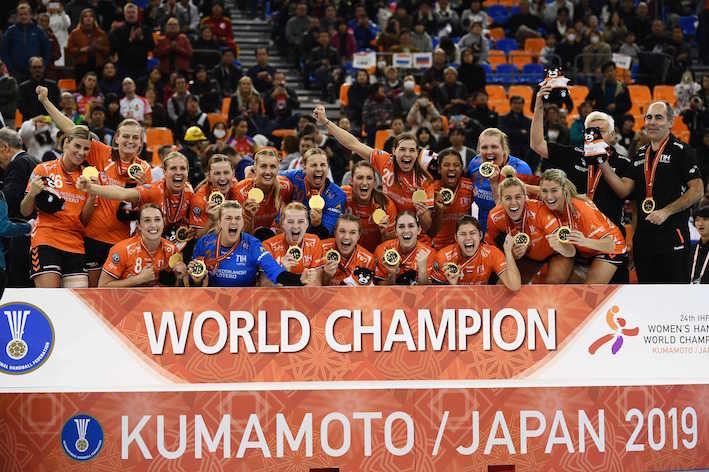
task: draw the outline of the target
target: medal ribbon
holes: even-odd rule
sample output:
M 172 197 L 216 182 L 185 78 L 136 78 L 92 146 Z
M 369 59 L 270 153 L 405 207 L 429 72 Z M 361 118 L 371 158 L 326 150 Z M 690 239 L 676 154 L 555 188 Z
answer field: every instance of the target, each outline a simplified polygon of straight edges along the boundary
M 528 210 L 525 202 L 522 219 L 522 225 L 519 232 L 525 232 L 526 222 L 526 221 Z M 508 215 L 507 220 L 507 226 L 508 234 L 510 234 L 514 236 L 516 233 L 512 233 L 513 229 L 515 229 L 510 226 L 510 219 Z
M 592 201 L 596 190 L 601 178 L 602 172 L 600 168 L 598 168 L 597 172 L 593 171 L 595 166 L 592 164 L 588 166 L 587 181 L 587 194 L 588 198 Z
M 657 152 L 656 157 L 651 170 L 650 171 L 649 164 L 652 146 L 648 145 L 646 152 L 644 166 L 644 171 L 646 183 L 646 198 L 652 198 L 652 193 L 656 170 L 661 159 L 661 156 L 671 136 L 669 134 L 661 144 Z
M 162 240 L 157 248 L 153 254 L 148 250 L 143 241 L 142 236 L 140 240 L 141 247 L 146 254 L 147 254 L 149 259 L 150 265 L 153 269 L 156 275 L 158 274 L 158 267 L 154 263 L 154 255 L 156 255 L 163 250 Z
M 232 245 L 228 251 L 224 254 L 220 256 L 221 246 L 221 230 L 216 239 L 215 253 L 215 257 L 206 261 L 205 262 L 210 272 L 215 271 L 221 261 L 229 258 L 234 252 L 240 242 L 241 238 Z
M 696 265 L 699 253 L 699 249 L 702 242 L 698 242 L 695 251 L 690 279 L 690 283 L 694 283 L 695 277 L 695 273 Z M 709 252 L 705 258 L 705 259 L 700 273 L 698 277 L 699 282 L 702 279 L 706 269 L 709 262 Z
M 177 219 L 181 212 L 184 206 L 185 200 L 185 193 L 183 189 L 180 194 L 180 200 L 174 212 L 172 211 L 172 207 L 173 207 L 168 189 L 164 187 L 164 196 L 163 201 L 164 213 L 167 217 L 167 224 L 171 225 L 177 222 Z

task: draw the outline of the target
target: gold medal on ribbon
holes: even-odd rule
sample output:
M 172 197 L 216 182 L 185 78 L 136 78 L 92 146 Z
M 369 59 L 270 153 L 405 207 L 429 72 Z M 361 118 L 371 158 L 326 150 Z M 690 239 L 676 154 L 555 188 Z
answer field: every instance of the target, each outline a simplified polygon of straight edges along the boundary
M 214 191 L 209 195 L 208 200 L 208 201 L 211 205 L 220 206 L 224 203 L 225 199 L 224 195 L 220 192 L 218 191 Z
M 169 259 L 168 264 L 169 268 L 174 269 L 176 265 L 183 261 L 183 256 L 179 253 L 174 253 Z
M 205 263 L 201 260 L 192 260 L 188 267 L 188 272 L 193 278 L 198 279 L 202 277 L 206 272 L 207 268 Z
M 420 189 L 419 189 L 412 193 L 412 201 L 415 203 L 425 203 L 428 198 L 427 194 L 424 190 Z
M 656 206 L 655 200 L 651 197 L 644 199 L 641 204 L 642 211 L 646 214 L 653 212 Z
M 442 268 L 443 270 L 448 272 L 452 275 L 457 275 L 460 271 L 460 267 L 456 264 L 452 262 L 447 262 L 449 263 L 444 264 Z
M 130 178 L 135 180 L 142 171 L 142 169 L 141 165 L 137 163 L 133 163 L 128 167 L 127 172 L 127 173 Z
M 323 198 L 319 195 L 313 195 L 309 200 L 309 207 L 312 209 L 318 210 L 322 210 L 325 206 L 325 202 Z
M 385 219 L 387 215 L 385 211 L 380 208 L 377 208 L 372 214 L 372 219 L 374 223 L 378 225 L 382 224 Z
M 302 249 L 298 246 L 290 246 L 287 251 L 287 253 L 295 262 L 299 262 L 302 259 L 303 253 Z
M 247 195 L 247 199 L 251 200 L 258 204 L 259 204 L 263 201 L 264 197 L 264 193 L 263 192 L 260 188 L 254 187 L 250 189 Z
M 527 233 L 521 232 L 519 233 L 518 233 L 514 236 L 514 240 L 515 244 L 521 245 L 525 245 L 529 243 L 530 239 L 529 235 Z
M 390 266 L 395 266 L 400 263 L 401 258 L 397 250 L 393 248 L 390 248 L 385 251 L 383 255 L 384 262 Z
M 482 177 L 488 178 L 494 174 L 497 169 L 497 166 L 491 161 L 486 161 L 480 165 L 479 172 Z
M 444 205 L 448 205 L 452 203 L 454 198 L 454 192 L 448 188 L 442 188 L 440 192 Z
M 341 257 L 338 251 L 334 249 L 331 249 L 326 252 L 325 257 L 328 262 L 330 261 L 334 261 L 338 263 L 340 262 L 341 258 Z
M 87 179 L 90 180 L 93 178 L 98 178 L 99 174 L 99 172 L 96 168 L 92 166 L 89 166 L 84 168 L 82 172 L 82 176 Z
M 182 243 L 186 242 L 190 239 L 189 236 L 189 228 L 186 226 L 181 226 L 176 230 L 175 234 L 176 240 Z
M 562 226 L 558 229 L 557 234 L 557 238 L 559 242 L 564 243 L 568 243 L 568 238 L 570 234 L 571 230 L 568 226 Z

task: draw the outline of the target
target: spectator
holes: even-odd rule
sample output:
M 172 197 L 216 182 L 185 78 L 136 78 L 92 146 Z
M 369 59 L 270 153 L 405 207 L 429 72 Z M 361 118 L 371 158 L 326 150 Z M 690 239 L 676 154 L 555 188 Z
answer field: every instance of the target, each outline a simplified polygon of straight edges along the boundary
M 362 111 L 364 102 L 368 98 L 370 91 L 370 78 L 368 72 L 362 69 L 358 69 L 355 76 L 355 81 L 350 87 L 348 91 L 348 103 L 345 109 L 348 117 L 354 126 L 361 126 L 362 120 Z
M 112 54 L 117 54 L 117 64 L 121 76 L 126 77 L 142 77 L 147 69 L 147 56 L 155 47 L 152 33 L 149 28 L 139 23 L 139 11 L 137 6 L 132 3 L 127 3 L 123 9 L 125 21 L 123 25 L 112 31 L 109 37 Z
M 281 71 L 275 71 L 273 78 L 273 87 L 265 94 L 264 105 L 267 116 L 270 120 L 270 127 L 272 130 L 279 129 L 291 129 L 296 127 L 299 116 L 294 116 L 294 112 L 300 105 L 296 91 L 291 88 L 286 86 L 286 81 L 285 74 Z
M 578 107 L 579 116 L 572 122 L 570 129 L 570 144 L 573 146 L 583 146 L 584 140 L 585 120 L 588 114 L 592 112 L 593 108 L 590 102 L 584 101 Z
M 690 136 L 689 143 L 692 147 L 697 148 L 701 146 L 703 142 L 704 129 L 709 129 L 709 112 L 706 108 L 702 98 L 697 94 L 690 99 L 688 108 L 682 112 L 681 117 L 683 121 L 687 126 L 690 132 Z
M 461 61 L 460 55 L 460 49 L 456 43 L 454 43 L 450 36 L 443 36 L 440 40 L 439 47 L 445 51 L 447 60 L 451 65 L 455 64 L 457 68 Z
M 546 5 L 542 17 L 543 20 L 548 27 L 551 27 L 557 19 L 561 15 L 561 11 L 566 8 L 569 20 L 574 19 L 574 4 L 569 0 L 558 0 Z
M 167 110 L 162 101 L 157 100 L 155 89 L 147 89 L 145 93 L 145 98 L 150 106 L 152 113 L 145 116 L 145 127 L 171 127 L 171 123 L 168 116 Z
M 115 65 L 111 62 L 106 62 L 102 69 L 102 76 L 99 82 L 99 88 L 102 94 L 105 96 L 111 93 L 121 96 L 122 94 L 122 81 L 119 80 L 117 76 L 117 71 Z
M 222 148 L 226 146 L 227 132 L 227 127 L 226 122 L 222 121 L 218 121 L 214 123 L 214 126 L 210 134 L 210 143 L 214 144 L 216 148 Z
M 384 52 L 391 52 L 399 49 L 394 48 L 399 48 L 401 32 L 406 28 L 401 28 L 397 19 L 393 17 L 388 20 L 386 27 L 379 36 L 377 43 L 379 49 Z M 357 47 L 355 40 L 355 51 Z
M 337 50 L 338 54 L 342 61 L 351 61 L 354 53 L 357 48 L 357 44 L 354 35 L 348 28 L 347 23 L 341 20 L 337 22 L 336 31 L 333 35 L 331 41 L 331 46 Z
M 398 116 L 405 116 L 420 96 L 416 93 L 416 83 L 413 75 L 404 76 L 402 93 L 394 98 L 394 113 Z
M 558 12 L 551 29 L 557 37 L 557 40 L 561 40 L 567 33 L 572 26 L 573 25 L 570 18 L 569 9 L 565 7 L 561 7 Z
M 628 28 L 623 23 L 618 12 L 614 12 L 611 17 L 609 22 L 606 26 L 604 32 L 605 38 L 613 50 L 617 50 L 625 39 L 628 33 Z
M 331 39 L 329 33 L 322 30 L 319 34 L 319 44 L 310 51 L 305 73 L 306 79 L 306 86 L 309 85 L 309 78 L 311 74 L 316 80 L 315 86 L 321 88 L 321 99 L 330 102 L 334 100 L 335 90 L 339 90 L 339 86 L 342 80 L 342 70 L 340 67 L 340 59 L 335 49 L 330 46 Z
M 55 147 L 55 137 L 57 133 L 57 128 L 53 126 L 51 118 L 45 115 L 40 115 L 23 122 L 18 132 L 24 146 L 29 154 L 38 160 L 48 151 Z
M 635 34 L 636 38 L 646 38 L 651 31 L 652 27 L 652 19 L 649 15 L 649 11 L 647 3 L 643 2 L 638 2 L 635 13 L 628 16 L 623 17 L 624 22 L 630 31 L 631 31 Z
M 388 52 L 410 52 L 408 53 L 421 52 L 415 46 L 413 42 L 411 31 L 407 29 L 403 29 L 400 31 L 398 43 L 390 48 Z
M 482 36 L 483 29 L 482 24 L 477 22 L 473 22 L 470 28 L 470 32 L 461 38 L 459 45 L 460 48 L 468 48 L 472 49 L 475 57 L 475 63 L 480 64 L 488 62 L 488 56 L 489 44 L 487 39 Z
M 199 64 L 195 70 L 194 80 L 190 82 L 189 87 L 190 93 L 198 97 L 202 109 L 208 113 L 221 112 L 221 91 L 216 80 L 209 78 L 205 65 Z
M 146 115 L 150 115 L 153 111 L 145 98 L 136 94 L 136 89 L 135 82 L 130 77 L 126 77 L 123 81 L 123 90 L 124 96 L 120 101 L 120 114 L 123 119 L 131 118 L 142 124 L 145 120 Z
M 161 7 L 164 13 L 164 19 L 165 21 L 161 24 L 159 29 L 164 29 L 165 26 L 168 19 L 173 17 L 178 20 L 179 31 L 184 34 L 188 36 L 190 35 L 185 31 L 185 24 L 180 17 L 178 5 L 176 0 L 162 0 L 161 3 L 162 3 Z
M 583 46 L 577 33 L 577 31 L 571 27 L 567 29 L 563 39 L 557 47 L 556 49 L 556 53 L 560 58 L 562 67 L 567 70 L 573 70 L 574 65 L 574 61 L 577 55 L 582 54 Z
M 426 25 L 424 21 L 420 19 L 417 19 L 414 25 L 414 29 L 411 38 L 412 44 L 414 48 L 420 52 L 432 52 L 432 41 L 431 37 L 425 29 Z
M 510 112 L 499 118 L 500 128 L 508 135 L 509 143 L 510 153 L 526 161 L 529 150 L 529 134 L 531 126 L 531 120 L 523 115 L 524 103 L 524 98 L 514 95 L 509 98 L 510 108 Z M 536 166 L 529 165 L 533 170 Z
M 367 137 L 370 145 L 374 145 L 375 136 L 377 130 L 387 128 L 393 114 L 393 105 L 390 99 L 386 95 L 383 84 L 374 84 L 372 87 L 372 92 L 370 96 L 364 103 L 362 114 L 362 123 L 367 133 Z
M 488 95 L 486 91 L 480 90 L 473 95 L 473 108 L 466 110 L 466 115 L 472 120 L 476 122 L 481 129 L 496 128 L 498 124 L 498 114 L 488 107 Z
M 405 118 L 401 116 L 394 116 L 391 121 L 391 130 L 392 134 L 385 142 L 382 148 L 385 152 L 392 153 L 393 151 L 393 146 L 397 136 L 401 134 L 406 131 L 405 122 Z
M 87 115 L 89 104 L 95 100 L 103 101 L 103 97 L 98 86 L 98 81 L 95 72 L 88 72 L 83 77 L 79 84 L 77 92 L 74 94 L 74 98 L 77 104 L 77 110 L 81 116 Z
M 290 166 L 293 163 L 301 160 L 303 154 L 309 149 L 315 147 L 315 144 L 312 135 L 301 135 L 298 137 L 288 136 L 283 139 L 282 146 L 285 156 L 281 161 L 279 169 L 283 171 L 287 170 Z
M 288 20 L 285 30 L 285 37 L 288 45 L 293 46 L 289 49 L 290 57 L 295 63 L 297 54 L 300 50 L 301 45 L 305 34 L 309 29 L 310 25 L 310 20 L 307 15 L 307 3 L 302 1 L 296 5 L 295 15 Z
M 357 49 L 360 50 L 371 48 L 373 43 L 376 39 L 376 34 L 373 30 L 371 23 L 369 19 L 364 11 L 360 11 L 357 17 L 355 17 L 356 23 L 353 29 L 353 33 L 357 44 Z
M 56 66 L 64 66 L 65 62 L 65 50 L 69 36 L 69 29 L 71 25 L 71 20 L 65 12 L 63 2 L 50 2 L 48 5 L 49 25 L 57 40 L 60 47 L 60 58 L 54 62 Z
M 650 34 L 646 35 L 642 41 L 642 49 L 650 52 L 659 53 L 665 53 L 668 51 L 669 39 L 666 34 L 662 20 L 658 19 L 653 21 L 652 20 Z
M 139 79 L 136 85 L 137 93 L 140 95 L 145 96 L 148 90 L 154 91 L 157 101 L 162 102 L 166 102 L 164 94 L 165 88 L 165 83 L 163 79 L 163 76 L 158 65 L 154 65 L 150 70 L 147 76 Z
M 248 120 L 248 129 L 247 134 L 252 137 L 258 134 L 265 135 L 269 134 L 270 130 L 270 125 L 268 117 L 263 113 L 261 98 L 253 94 L 248 100 L 248 106 L 245 115 Z
M 198 127 L 190 127 L 182 138 L 183 145 L 180 151 L 187 159 L 189 171 L 188 178 L 189 183 L 195 188 L 204 180 L 204 175 L 201 164 L 201 159 L 202 155 L 209 144 L 207 139 L 202 130 Z
M 438 152 L 438 144 L 436 139 L 431 132 L 429 128 L 422 126 L 417 129 L 416 134 L 416 138 L 418 143 L 419 149 L 424 150 L 429 150 L 433 152 Z
M 185 101 L 185 109 L 176 121 L 175 132 L 178 136 L 184 136 L 189 128 L 196 126 L 200 128 L 204 134 L 206 136 L 210 134 L 210 125 L 207 114 L 200 109 L 199 101 L 194 95 L 188 94 Z
M 337 14 L 336 10 L 334 6 L 330 4 L 326 6 L 324 16 L 320 17 L 319 22 L 320 22 L 319 26 L 321 30 L 325 30 L 332 34 L 337 30 L 337 24 L 342 21 L 337 19 Z
M 62 155 L 63 151 L 63 133 L 60 129 L 57 133 L 55 141 L 56 143 L 54 149 L 45 152 L 41 159 L 41 162 L 47 162 L 58 159 Z
M 407 8 L 404 2 L 397 2 L 396 8 L 393 15 L 390 20 L 395 19 L 400 29 L 411 29 L 413 25 L 412 17 L 408 13 Z
M 269 65 L 269 55 L 266 47 L 257 47 L 255 53 L 257 63 L 248 70 L 247 74 L 251 79 L 254 86 L 259 93 L 264 93 L 271 89 L 273 85 L 273 77 L 276 71 L 276 70 L 273 66 Z
M 67 117 L 76 125 L 80 124 L 83 120 L 82 116 L 78 112 L 76 102 L 72 93 L 65 91 L 61 93 L 60 108 L 63 114 Z
M 608 113 L 621 123 L 623 115 L 631 108 L 631 101 L 629 92 L 627 86 L 616 78 L 616 65 L 611 61 L 604 63 L 602 68 L 603 78 L 600 83 L 594 85 L 586 98 L 592 105 L 595 110 L 599 110 Z
M 414 29 L 416 29 L 416 25 L 419 24 L 423 26 L 423 31 L 434 36 L 439 32 L 436 28 L 436 22 L 434 13 L 431 8 L 431 4 L 429 0 L 425 0 L 418 4 L 418 10 L 415 15 L 414 20 Z
M 640 48 L 636 43 L 636 35 L 632 32 L 628 32 L 625 36 L 621 45 L 618 51 L 619 53 L 632 57 L 632 64 L 638 64 Z
M 392 66 L 387 66 L 385 70 L 384 76 L 382 82 L 384 84 L 385 90 L 386 95 L 392 100 L 401 93 L 402 85 L 398 75 L 398 69 Z
M 40 13 L 37 17 L 37 26 L 46 34 L 49 41 L 51 52 L 51 62 L 49 65 L 48 69 L 52 75 L 55 73 L 54 69 L 55 61 L 57 61 L 61 58 L 62 50 L 58 40 L 52 31 L 49 24 L 50 19 L 48 13 Z
M 486 83 L 486 77 L 485 70 L 480 65 L 475 63 L 474 58 L 473 50 L 469 48 L 462 51 L 462 62 L 458 70 L 458 80 L 467 87 L 468 94 L 472 94 L 479 90 L 484 90 Z
M 165 9 L 160 4 L 160 0 L 149 0 L 148 5 L 143 8 L 142 14 L 143 24 L 152 31 L 159 31 L 165 23 L 167 16 Z
M 668 83 L 676 83 L 680 81 L 682 76 L 682 73 L 689 68 L 691 48 L 690 47 L 690 43 L 685 38 L 681 27 L 675 25 L 672 30 L 668 46 L 668 50 L 672 58 L 672 62 L 667 79 Z
M 543 23 L 540 17 L 531 13 L 529 0 L 520 0 L 519 5 L 519 12 L 516 13 L 510 16 L 504 26 L 512 32 L 516 32 L 515 36 L 519 44 L 523 45 L 525 39 L 535 37 L 540 37 L 539 30 L 543 27 Z
M 29 61 L 32 57 L 39 57 L 43 59 L 43 64 L 52 64 L 52 51 L 47 35 L 37 26 L 32 21 L 32 10 L 28 3 L 22 2 L 17 7 L 17 22 L 6 30 L 0 42 L 0 56 L 11 74 L 19 80 L 26 79 L 32 72 L 28 69 Z
M 229 138 L 227 140 L 227 145 L 236 150 L 237 154 L 244 156 L 253 156 L 254 150 L 254 144 L 252 139 L 247 134 L 249 126 L 248 118 L 244 115 L 240 115 L 234 119 Z
M 193 4 L 191 0 L 178 0 L 177 9 L 177 13 L 183 33 L 187 34 L 189 36 L 196 35 L 200 29 L 199 25 L 200 19 L 199 9 Z
M 11 129 L 15 129 L 15 112 L 20 96 L 20 90 L 15 78 L 9 75 L 4 64 L 0 60 L 0 113 L 2 116 L 6 126 Z
M 230 49 L 225 49 L 222 54 L 222 60 L 212 71 L 212 76 L 218 83 L 221 89 L 223 96 L 230 96 L 237 91 L 239 82 L 243 75 L 241 70 L 234 65 L 234 52 Z
M 237 116 L 246 112 L 248 105 L 248 99 L 253 95 L 261 97 L 258 91 L 254 88 L 250 78 L 247 76 L 243 76 L 239 81 L 238 89 L 232 96 L 228 114 L 230 122 L 237 117 Z
M 467 94 L 466 88 L 461 81 L 458 81 L 458 71 L 453 67 L 448 66 L 444 72 L 444 81 L 440 84 L 435 97 L 437 107 L 445 116 L 463 114 L 467 106 L 466 98 Z
M 557 39 L 555 33 L 549 33 L 546 37 L 545 45 L 540 52 L 539 58 L 539 62 L 546 65 L 553 65 L 557 62 L 556 57 L 555 51 L 557 43 Z
M 165 35 L 160 37 L 155 48 L 155 56 L 159 59 L 161 72 L 166 75 L 174 71 L 178 71 L 186 73 L 190 70 L 190 62 L 193 54 L 191 45 L 187 36 L 180 32 L 179 21 L 174 17 L 170 17 L 165 24 Z
M 83 10 L 87 8 L 94 9 L 94 6 L 90 0 L 72 0 L 67 3 L 65 10 L 70 18 L 71 24 L 71 28 L 75 27 L 79 24 L 80 20 L 80 15 Z
M 87 120 L 90 131 L 96 134 L 101 142 L 107 145 L 112 146 L 113 138 L 115 134 L 115 130 L 105 126 L 105 109 L 102 103 L 98 102 L 94 102 L 90 104 L 87 115 Z
M 209 26 L 204 26 L 200 28 L 199 37 L 192 42 L 193 50 L 206 50 L 221 51 L 218 41 L 214 34 Z M 231 51 L 232 61 L 233 63 L 234 53 L 229 47 L 222 52 Z
M 54 81 L 45 78 L 44 60 L 40 57 L 30 57 L 29 62 L 30 78 L 20 84 L 20 97 L 19 108 L 24 120 L 26 120 L 45 113 L 44 108 L 37 99 L 36 90 L 37 86 L 43 86 L 47 88 L 50 101 L 56 105 L 58 105 L 60 101 L 59 89 Z
M 176 125 L 179 118 L 185 111 L 187 98 L 190 94 L 187 87 L 187 81 L 184 75 L 178 75 L 175 80 L 175 91 L 168 100 L 167 105 L 168 116 L 172 124 Z
M 123 119 L 120 112 L 120 100 L 119 96 L 113 93 L 108 93 L 110 94 L 106 94 L 104 102 L 105 112 L 105 123 L 106 127 L 110 128 L 115 130 Z
M 98 26 L 92 9 L 84 9 L 81 13 L 79 23 L 76 28 L 72 31 L 68 38 L 67 49 L 71 61 L 75 68 L 75 74 L 80 77 L 90 71 L 95 71 L 103 66 L 110 49 L 108 37 L 104 31 Z
M 675 85 L 674 90 L 676 99 L 676 103 L 674 105 L 675 110 L 682 112 L 689 108 L 690 104 L 690 98 L 700 93 L 702 87 L 694 81 L 692 72 L 690 70 L 686 70 L 682 76 L 681 82 Z
M 618 142 L 624 147 L 629 150 L 630 150 L 633 143 L 635 137 L 635 133 L 634 129 L 635 121 L 633 115 L 627 114 L 623 117 L 622 125 L 618 134 L 619 135 Z
M 602 33 L 594 29 L 590 34 L 590 44 L 585 47 L 583 59 L 584 65 L 584 73 L 595 76 L 602 72 L 602 66 L 608 63 L 612 57 L 611 55 L 612 51 L 610 45 L 603 40 Z
M 458 36 L 460 33 L 460 18 L 457 12 L 450 6 L 450 0 L 437 0 L 435 7 L 435 11 L 436 31 L 445 31 L 452 36 Z
M 416 132 L 418 128 L 422 126 L 431 129 L 433 120 L 441 117 L 433 102 L 428 96 L 422 96 L 416 100 L 416 101 L 409 111 L 407 117 L 407 122 L 412 132 Z
M 544 124 L 546 141 L 553 143 L 564 145 L 569 145 L 570 141 L 570 134 L 565 122 L 562 118 L 559 107 L 555 104 L 544 104 L 545 114 Z
M 461 27 L 463 31 L 469 31 L 472 26 L 472 24 L 476 22 L 482 25 L 489 25 L 488 15 L 482 8 L 482 2 L 479 0 L 472 0 L 468 9 L 464 10 L 461 16 Z
M 443 72 L 447 64 L 447 57 L 445 51 L 440 48 L 436 48 L 433 54 L 433 60 L 432 67 L 426 70 L 424 74 L 422 84 L 424 89 L 429 92 L 434 91 L 443 80 Z
M 211 11 L 211 15 L 202 19 L 199 26 L 209 26 L 220 45 L 222 47 L 228 48 L 233 50 L 235 57 L 239 56 L 238 48 L 234 40 L 233 35 L 232 20 L 228 17 L 224 16 L 224 5 L 222 0 L 215 0 L 212 4 Z
M 477 153 L 474 149 L 465 146 L 465 140 L 466 138 L 464 129 L 460 127 L 454 127 L 450 129 L 449 136 L 450 148 L 458 152 L 463 159 L 464 169 L 467 169 L 471 161 L 473 160 Z

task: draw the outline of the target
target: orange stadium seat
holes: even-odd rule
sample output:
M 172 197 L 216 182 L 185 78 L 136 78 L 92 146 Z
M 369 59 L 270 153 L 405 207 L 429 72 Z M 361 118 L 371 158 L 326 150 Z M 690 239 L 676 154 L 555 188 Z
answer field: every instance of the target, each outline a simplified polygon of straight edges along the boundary
M 228 123 L 228 114 L 220 113 L 209 113 L 207 114 L 210 125 L 210 129 L 214 127 L 215 123 L 222 121 L 225 123 Z
M 496 27 L 489 30 L 489 37 L 495 41 L 497 41 L 500 39 L 504 39 L 505 37 L 505 32 L 503 28 L 499 27 Z
M 508 61 L 509 63 L 514 64 L 520 69 L 526 64 L 531 64 L 533 61 L 533 54 L 529 53 L 530 52 L 524 51 L 513 50 L 509 52 Z
M 229 110 L 231 102 L 231 97 L 226 97 L 222 99 L 221 112 L 228 115 Z
M 159 165 L 160 163 L 159 157 L 157 151 L 160 146 L 167 145 L 173 145 L 174 143 L 173 133 L 170 129 L 163 127 L 152 127 L 146 129 L 146 148 L 152 155 L 153 165 Z
M 689 132 L 689 129 L 682 119 L 682 117 L 680 116 L 676 116 L 675 118 L 671 129 L 672 133 L 678 135 L 684 131 Z
M 515 7 L 519 6 L 520 0 L 498 0 L 498 4 L 501 5 L 509 7 Z
M 294 129 L 277 129 L 272 132 L 272 135 L 275 137 L 283 138 L 287 136 L 297 136 L 297 131 Z
M 670 85 L 656 85 L 653 90 L 653 101 L 665 101 L 669 103 L 674 106 L 676 102 L 676 98 L 675 93 L 674 86 Z
M 493 110 L 500 116 L 510 113 L 510 106 L 508 100 L 488 100 L 488 106 Z
M 581 85 L 573 85 L 569 87 L 570 99 L 571 97 L 575 109 L 585 100 L 589 92 L 588 87 Z
M 650 90 L 646 85 L 629 85 L 628 88 L 632 104 L 631 113 L 634 114 L 644 114 L 648 106 L 652 101 Z
M 58 82 L 58 88 L 62 91 L 68 91 L 73 92 L 75 91 L 77 87 L 75 79 L 60 79 Z
M 491 49 L 488 53 L 488 62 L 494 71 L 498 65 L 507 63 L 506 56 L 504 51 L 500 50 Z
M 539 54 L 546 45 L 545 38 L 527 38 L 524 43 L 524 50 L 532 53 Z
M 375 149 L 383 149 L 385 143 L 392 134 L 392 129 L 383 129 L 377 131 L 375 137 Z
M 444 132 L 447 133 L 449 132 L 449 123 L 448 119 L 445 115 L 441 115 L 442 127 Z
M 632 78 L 630 70 L 621 68 L 620 67 L 616 67 L 616 77 L 623 82 L 628 85 L 633 83 L 634 82 Z
M 643 128 L 644 124 L 644 115 L 639 114 L 635 114 L 633 115 L 635 120 L 634 124 L 633 129 L 636 132 L 640 131 Z
M 15 126 L 18 131 L 23 122 L 23 118 L 22 114 L 19 109 L 16 109 L 15 118 Z
M 343 83 L 340 88 L 339 98 L 340 104 L 343 108 L 348 106 L 348 92 L 351 85 L 347 83 Z
M 690 137 L 690 131 L 688 130 L 683 130 L 673 134 L 682 141 L 686 143 L 689 143 Z
M 498 100 L 497 101 L 501 100 L 506 101 L 507 97 L 504 87 L 501 85 L 486 85 L 485 90 L 488 95 L 488 101 Z
M 533 91 L 532 87 L 525 85 L 513 85 L 509 87 L 509 88 L 507 93 L 508 97 L 519 96 L 523 98 L 525 102 L 525 106 L 527 109 L 530 105 L 532 100 Z

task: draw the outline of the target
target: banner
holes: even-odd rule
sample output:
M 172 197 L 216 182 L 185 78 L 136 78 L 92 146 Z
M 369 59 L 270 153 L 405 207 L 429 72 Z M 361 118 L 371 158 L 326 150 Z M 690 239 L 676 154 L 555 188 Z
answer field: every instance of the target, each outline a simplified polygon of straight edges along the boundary
M 613 62 L 621 69 L 629 70 L 631 66 L 632 61 L 632 57 L 624 54 L 617 53 L 613 53 L 612 58 Z
M 368 69 L 376 66 L 376 52 L 369 51 L 367 52 L 360 52 L 354 53 L 353 58 L 353 68 L 358 69 Z
M 412 68 L 412 57 L 410 53 L 393 53 L 392 60 L 392 65 L 397 68 Z
M 414 68 L 425 69 L 432 67 L 432 53 L 428 52 L 424 53 L 413 53 L 412 58 L 413 56 L 413 62 Z

